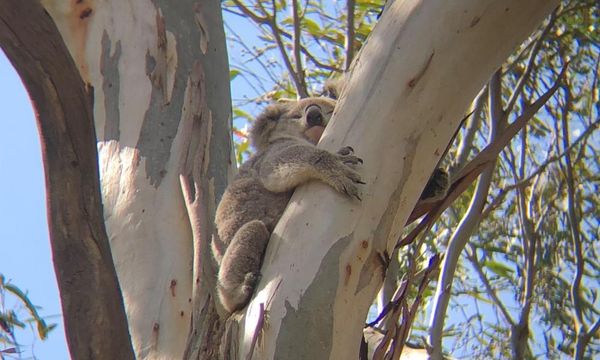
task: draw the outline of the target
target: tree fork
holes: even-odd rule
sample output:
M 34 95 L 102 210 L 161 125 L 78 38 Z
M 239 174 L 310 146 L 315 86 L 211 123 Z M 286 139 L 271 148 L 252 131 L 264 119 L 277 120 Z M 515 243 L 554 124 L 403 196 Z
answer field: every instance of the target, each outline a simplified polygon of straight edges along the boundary
M 254 328 L 260 317 L 260 305 L 265 303 L 269 326 L 263 330 L 263 345 L 255 356 L 266 359 L 276 358 L 297 359 L 315 358 L 346 359 L 357 358 L 366 314 L 382 282 L 382 267 L 379 254 L 391 252 L 428 178 L 455 131 L 469 103 L 509 54 L 556 6 L 557 1 L 534 0 L 526 1 L 509 0 L 500 2 L 475 0 L 456 2 L 411 0 L 393 3 L 385 12 L 358 56 L 332 121 L 319 145 L 332 152 L 345 145 L 352 146 L 364 162 L 362 173 L 366 182 L 362 203 L 352 203 L 338 196 L 321 184 L 313 183 L 298 188 L 272 236 L 262 269 L 263 276 L 256 295 L 248 307 L 241 329 L 240 354 L 249 354 Z

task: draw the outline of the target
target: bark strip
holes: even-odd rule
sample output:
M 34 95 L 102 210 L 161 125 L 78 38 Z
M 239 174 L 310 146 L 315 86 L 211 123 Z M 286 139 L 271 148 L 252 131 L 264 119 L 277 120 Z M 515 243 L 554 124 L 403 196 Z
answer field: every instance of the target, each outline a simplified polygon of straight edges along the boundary
M 72 359 L 134 359 L 122 298 L 104 224 L 99 183 L 96 138 L 93 122 L 92 103 L 92 88 L 85 85 L 54 22 L 38 1 L 0 0 L 0 45 L 23 80 L 35 107 L 41 139 L 46 182 L 49 230 L 55 269 L 59 286 L 66 332 L 70 352 Z

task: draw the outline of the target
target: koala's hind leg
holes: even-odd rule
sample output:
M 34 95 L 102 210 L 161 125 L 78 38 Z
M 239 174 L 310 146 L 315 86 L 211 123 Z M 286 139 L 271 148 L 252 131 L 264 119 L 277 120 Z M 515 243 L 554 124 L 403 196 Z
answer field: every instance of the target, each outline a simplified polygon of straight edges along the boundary
M 228 246 L 219 268 L 217 289 L 220 301 L 224 308 L 231 313 L 241 309 L 248 303 L 258 281 L 260 277 L 260 269 L 262 260 L 270 235 L 264 223 L 258 220 L 253 220 L 243 225 L 236 233 L 231 242 Z

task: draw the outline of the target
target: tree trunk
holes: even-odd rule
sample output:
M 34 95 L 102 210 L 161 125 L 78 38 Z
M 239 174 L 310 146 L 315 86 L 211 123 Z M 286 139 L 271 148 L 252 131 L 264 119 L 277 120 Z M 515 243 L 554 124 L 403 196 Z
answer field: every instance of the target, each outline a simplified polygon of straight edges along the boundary
M 468 103 L 515 46 L 548 14 L 557 1 L 533 0 L 395 1 L 386 11 L 355 63 L 347 90 L 320 146 L 333 151 L 350 144 L 365 162 L 362 172 L 365 182 L 362 203 L 346 199 L 318 182 L 298 189 L 274 233 L 264 262 L 262 283 L 240 324 L 233 318 L 221 344 L 196 340 L 222 330 L 211 306 L 210 277 L 203 274 L 214 209 L 231 171 L 230 106 L 226 50 L 219 1 L 113 0 L 103 2 L 43 0 L 43 7 L 51 15 L 76 65 L 81 79 L 94 89 L 93 117 L 97 134 L 104 213 L 112 254 L 123 295 L 135 355 L 141 359 L 181 359 L 188 343 L 186 356 L 210 358 L 218 346 L 236 358 L 285 359 L 357 359 L 366 313 L 382 283 L 386 262 L 428 177 L 454 133 Z M 73 358 L 129 358 L 131 353 L 123 325 L 118 292 L 102 228 L 95 228 L 90 238 L 98 241 L 98 263 L 84 263 L 77 275 L 91 270 L 99 277 L 81 278 L 79 284 L 93 286 L 87 293 L 61 286 L 61 296 L 79 304 L 99 302 L 99 309 L 91 309 L 87 320 L 64 304 L 72 353 L 93 346 L 96 354 L 73 353 Z M 75 167 L 71 154 L 63 154 L 64 167 L 48 168 L 47 178 L 59 185 Z M 79 100 L 87 98 L 81 83 L 73 80 L 40 97 L 70 96 L 71 84 Z M 80 217 L 101 218 L 98 200 L 78 199 L 91 202 L 79 210 Z M 95 321 L 99 321 L 98 344 L 76 332 L 91 320 L 87 333 L 93 334 Z M 73 175 L 96 178 L 92 160 Z M 95 184 L 82 181 L 83 194 L 93 193 Z M 65 112 L 64 116 L 92 118 L 88 112 Z M 55 257 L 69 253 L 71 248 L 59 248 Z M 61 214 L 49 199 L 51 214 Z M 44 75 L 33 74 L 30 82 L 40 81 Z M 32 57 L 29 61 L 45 64 L 42 58 Z M 81 253 L 95 249 L 87 243 Z M 105 330 L 113 325 L 116 330 L 112 335 Z M 63 192 L 72 191 L 68 181 Z M 51 135 L 47 141 L 62 139 Z M 1 5 L 18 3 L 4 0 Z M 85 154 L 93 160 L 90 148 Z
M 114 0 L 101 2 L 44 0 L 42 4 L 54 21 L 76 64 L 82 79 L 94 89 L 93 117 L 97 135 L 105 222 L 113 257 L 125 304 L 131 337 L 136 356 L 141 359 L 169 359 L 182 358 L 190 328 L 193 306 L 198 297 L 206 298 L 206 290 L 193 292 L 193 276 L 199 278 L 199 241 L 191 237 L 210 237 L 214 205 L 226 186 L 232 163 L 231 144 L 229 78 L 224 34 L 219 1 L 164 1 Z M 188 218 L 180 183 L 182 177 L 193 183 L 198 211 L 193 218 Z M 200 178 L 193 176 L 189 167 L 199 164 Z M 201 231 L 192 233 L 190 223 L 203 225 Z M 81 297 L 81 294 L 65 294 L 61 287 L 62 296 Z M 49 175 L 62 177 L 58 172 Z
M 369 308 L 382 283 L 385 266 L 381 259 L 391 252 L 426 181 L 450 140 L 471 100 L 510 53 L 550 12 L 558 2 L 544 0 L 512 1 L 397 1 L 385 12 L 356 61 L 347 89 L 320 145 L 332 152 L 345 145 L 352 146 L 364 162 L 362 173 L 365 184 L 362 202 L 348 200 L 320 183 L 312 183 L 297 190 L 273 235 L 264 261 L 262 281 L 241 325 L 240 356 L 245 357 L 250 353 L 257 324 L 264 315 L 260 308 L 265 307 L 268 317 L 261 331 L 262 346 L 254 349 L 255 359 L 354 359 L 358 356 L 364 322 Z
M 64 320 L 71 357 L 75 359 L 133 359 L 134 355 L 129 336 L 123 304 L 103 219 L 98 170 L 96 143 L 92 113 L 93 89 L 84 83 L 54 23 L 38 2 L 2 0 L 0 4 L 0 44 L 25 84 L 35 108 L 42 146 L 47 194 L 49 232 L 55 269 L 60 290 Z

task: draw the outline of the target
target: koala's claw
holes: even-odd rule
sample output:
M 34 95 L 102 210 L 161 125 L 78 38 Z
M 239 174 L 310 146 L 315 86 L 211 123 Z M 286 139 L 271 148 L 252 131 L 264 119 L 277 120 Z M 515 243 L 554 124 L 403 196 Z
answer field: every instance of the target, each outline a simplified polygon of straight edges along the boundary
M 342 187 L 343 193 L 349 197 L 354 197 L 360 201 L 362 200 L 359 194 L 359 193 L 358 189 L 354 186 L 352 185 L 350 186 L 346 185 L 342 185 Z
M 342 147 L 339 151 L 338 149 L 338 154 L 344 156 L 350 155 L 354 153 L 354 149 L 353 148 L 349 146 L 344 146 L 346 147 Z
M 355 156 L 350 155 L 342 157 L 342 162 L 347 165 L 352 165 L 363 164 L 363 160 Z
M 358 157 L 353 155 L 354 154 L 354 150 L 353 148 L 349 146 L 345 146 L 340 149 L 337 154 L 341 161 L 346 165 L 352 168 L 359 164 L 363 164 L 363 160 L 362 159 Z

